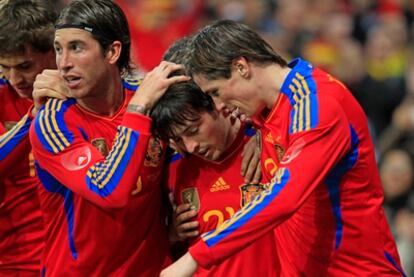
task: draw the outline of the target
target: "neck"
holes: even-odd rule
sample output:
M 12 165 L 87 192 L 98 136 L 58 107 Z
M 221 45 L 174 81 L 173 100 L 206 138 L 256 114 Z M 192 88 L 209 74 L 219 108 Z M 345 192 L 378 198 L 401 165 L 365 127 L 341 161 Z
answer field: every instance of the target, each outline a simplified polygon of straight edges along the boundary
M 119 76 L 119 74 L 111 74 L 112 78 L 108 78 L 103 82 L 99 84 L 94 93 L 91 93 L 91 96 L 76 100 L 82 108 L 97 114 L 106 116 L 110 116 L 116 113 L 122 105 L 124 96 L 122 84 L 122 80 Z
M 257 67 L 257 73 L 258 83 L 257 81 L 258 87 L 258 91 L 261 92 L 262 98 L 264 102 L 267 109 L 272 109 L 276 102 L 280 93 L 282 86 L 287 76 L 291 70 L 289 67 L 282 67 L 276 64 L 270 64 L 272 65 L 261 67 Z

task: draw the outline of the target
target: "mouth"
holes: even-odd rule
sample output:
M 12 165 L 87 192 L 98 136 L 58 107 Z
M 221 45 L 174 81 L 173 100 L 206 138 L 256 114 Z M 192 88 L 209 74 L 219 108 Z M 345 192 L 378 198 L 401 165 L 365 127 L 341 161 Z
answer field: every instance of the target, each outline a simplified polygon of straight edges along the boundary
M 209 150 L 207 149 L 203 149 L 197 152 L 197 153 L 199 156 L 206 157 L 208 156 Z
M 73 75 L 66 75 L 64 76 L 63 77 L 65 81 L 66 81 L 69 88 L 72 89 L 76 89 L 79 85 L 81 81 L 81 77 Z

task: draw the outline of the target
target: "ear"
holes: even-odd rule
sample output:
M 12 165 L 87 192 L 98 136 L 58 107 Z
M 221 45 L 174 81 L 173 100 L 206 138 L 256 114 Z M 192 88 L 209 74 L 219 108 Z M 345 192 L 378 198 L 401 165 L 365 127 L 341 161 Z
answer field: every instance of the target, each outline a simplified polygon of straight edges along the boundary
M 109 63 L 114 64 L 116 64 L 120 56 L 122 49 L 122 43 L 119 41 L 114 41 L 108 48 L 107 53 L 106 51 L 106 56 L 108 59 Z
M 235 59 L 234 59 L 232 63 L 232 69 L 233 69 L 235 73 L 240 74 L 241 77 L 245 78 L 249 78 L 251 74 L 251 69 L 250 64 L 245 57 L 239 57 Z

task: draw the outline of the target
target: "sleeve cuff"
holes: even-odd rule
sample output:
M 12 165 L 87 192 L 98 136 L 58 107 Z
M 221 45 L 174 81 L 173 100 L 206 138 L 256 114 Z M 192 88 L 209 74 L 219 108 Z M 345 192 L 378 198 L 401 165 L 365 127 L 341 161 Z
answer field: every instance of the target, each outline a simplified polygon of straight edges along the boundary
M 150 117 L 140 114 L 136 113 L 126 112 L 124 115 L 121 125 L 131 129 L 133 129 L 139 132 L 140 133 L 142 133 L 150 135 L 151 131 L 151 126 L 152 120 Z
M 196 244 L 189 248 L 189 252 L 193 258 L 197 263 L 197 265 L 203 268 L 207 269 L 214 265 L 215 261 L 212 253 L 210 249 L 203 240 L 199 240 Z

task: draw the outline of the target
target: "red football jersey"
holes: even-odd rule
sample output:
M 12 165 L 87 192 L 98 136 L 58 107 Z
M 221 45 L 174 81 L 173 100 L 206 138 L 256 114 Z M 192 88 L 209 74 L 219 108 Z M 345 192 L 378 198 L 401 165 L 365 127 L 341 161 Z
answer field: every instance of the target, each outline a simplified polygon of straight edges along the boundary
M 164 208 L 162 210 L 160 181 L 164 156 L 164 147 L 158 139 L 150 138 L 151 119 L 145 116 L 126 112 L 127 105 L 133 94 L 133 90 L 125 89 L 124 103 L 117 113 L 110 117 L 100 116 L 82 109 L 74 99 L 63 101 L 55 99 L 48 101 L 43 109 L 39 111 L 30 130 L 30 137 L 41 185 L 39 195 L 46 228 L 46 243 L 42 263 L 42 271 L 47 276 L 156 276 L 170 262 L 168 252 L 169 245 L 165 229 Z
M 43 246 L 44 231 L 36 188 L 38 180 L 35 174 L 33 159 L 28 134 L 29 127 L 32 119 L 27 113 L 32 104 L 30 100 L 21 98 L 13 90 L 6 80 L 0 78 L 0 122 L 3 127 L 4 134 L 0 136 L 0 258 L 0 276 L 8 276 L 19 273 L 23 276 L 39 276 L 40 268 L 40 258 Z
M 269 177 L 274 176 L 268 190 L 215 230 L 204 235 L 202 240 L 190 249 L 192 256 L 204 267 L 219 263 L 274 228 L 282 274 L 288 276 L 347 276 L 399 276 L 403 275 L 396 247 L 385 218 L 382 206 L 383 193 L 374 155 L 374 150 L 363 111 L 351 94 L 340 82 L 305 61 L 298 59 L 289 64 L 292 69 L 282 87 L 277 103 L 261 125 L 263 136 L 263 154 L 262 158 L 264 173 Z
M 197 221 L 199 222 L 199 232 L 203 233 L 214 229 L 220 225 L 264 190 L 264 184 L 245 184 L 240 172 L 241 167 L 243 146 L 251 137 L 244 134 L 245 128 L 241 128 L 237 138 L 229 149 L 222 156 L 226 158 L 219 162 L 209 161 L 193 155 L 184 158 L 172 159 L 169 169 L 168 187 L 174 192 L 176 203 L 192 203 L 198 211 Z M 277 276 L 279 268 L 274 237 L 272 233 L 268 233 L 257 239 L 252 244 L 227 260 L 209 269 L 199 268 L 194 276 Z M 190 241 L 191 246 L 197 242 L 200 238 Z

